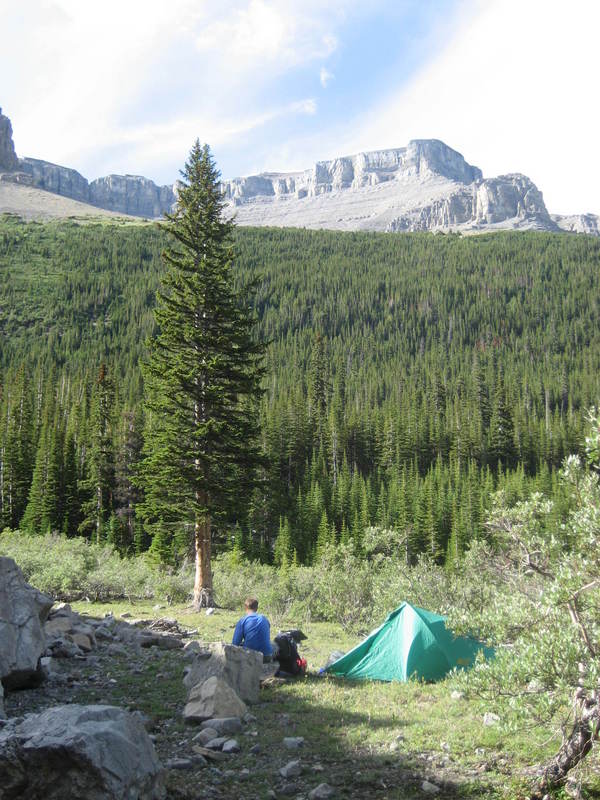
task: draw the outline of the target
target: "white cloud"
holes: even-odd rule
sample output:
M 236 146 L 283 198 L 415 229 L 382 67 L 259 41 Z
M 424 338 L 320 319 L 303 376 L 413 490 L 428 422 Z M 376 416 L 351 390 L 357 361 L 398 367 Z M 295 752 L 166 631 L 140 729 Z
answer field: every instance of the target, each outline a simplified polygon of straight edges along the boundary
M 285 72 L 328 56 L 337 46 L 335 28 L 344 18 L 347 6 L 359 5 L 358 0 L 333 0 L 325 10 L 317 0 L 222 0 L 218 3 L 176 0 L 103 0 L 103 4 L 73 0 L 0 0 L 3 43 L 0 53 L 0 74 L 14 77 L 2 90 L 0 104 L 12 119 L 17 152 L 73 166 L 91 178 L 108 171 L 146 172 L 151 178 L 164 168 L 176 149 L 180 159 L 197 136 L 216 147 L 237 134 L 284 115 L 316 114 L 316 103 L 302 90 L 283 99 L 268 90 Z
M 600 118 L 596 97 L 598 82 L 598 32 L 600 28 L 600 3 L 578 0 L 472 0 L 464 5 L 462 23 L 444 50 L 415 77 L 407 88 L 393 92 L 373 106 L 363 119 L 357 120 L 346 142 L 346 150 L 400 146 L 412 138 L 440 138 L 482 169 L 487 176 L 511 172 L 525 172 L 542 190 L 549 211 L 560 213 L 600 212 L 600 160 L 597 155 Z
M 317 58 L 325 58 L 337 48 L 337 40 L 324 26 L 329 20 L 321 13 L 311 13 L 310 4 L 300 12 L 299 3 L 282 0 L 251 0 L 246 4 L 233 4 L 240 7 L 233 9 L 226 7 L 219 16 L 202 27 L 195 41 L 200 52 L 208 52 L 230 63 L 239 71 L 248 65 L 272 63 L 281 69 Z
M 329 71 L 326 67 L 321 67 L 320 72 L 320 81 L 323 88 L 327 88 L 329 84 L 335 77 L 333 73 Z

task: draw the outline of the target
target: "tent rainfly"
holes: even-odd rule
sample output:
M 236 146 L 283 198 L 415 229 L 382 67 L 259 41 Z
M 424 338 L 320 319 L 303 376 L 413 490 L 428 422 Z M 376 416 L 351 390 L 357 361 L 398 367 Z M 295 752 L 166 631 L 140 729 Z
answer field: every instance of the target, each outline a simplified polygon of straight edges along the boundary
M 325 668 L 326 673 L 351 679 L 364 679 L 405 682 L 412 677 L 426 681 L 438 681 L 454 668 L 462 669 L 471 667 L 474 663 L 478 652 L 482 650 L 486 658 L 493 657 L 494 651 L 473 638 L 453 635 L 446 627 L 444 617 L 405 602 L 389 614 L 381 626 L 375 630 L 363 641 L 343 656 Z

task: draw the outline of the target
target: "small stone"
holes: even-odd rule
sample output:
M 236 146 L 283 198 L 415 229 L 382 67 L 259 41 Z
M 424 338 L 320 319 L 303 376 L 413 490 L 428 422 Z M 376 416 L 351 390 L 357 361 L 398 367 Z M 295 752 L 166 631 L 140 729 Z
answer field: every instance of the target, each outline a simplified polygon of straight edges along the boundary
M 292 782 L 288 783 L 284 783 L 279 790 L 279 794 L 286 796 L 290 796 L 295 794 L 298 790 L 298 784 Z
M 424 780 L 421 785 L 421 790 L 428 794 L 437 794 L 442 790 L 438 786 L 432 783 L 427 780 Z
M 308 796 L 309 800 L 327 800 L 335 795 L 335 789 L 326 783 L 322 783 L 309 792 Z
M 456 690 L 453 690 L 450 695 L 452 700 L 456 701 L 460 700 L 464 698 L 464 692 Z
M 257 721 L 257 717 L 249 712 L 244 715 L 243 720 L 246 724 L 250 724 L 255 722 Z
M 194 736 L 192 741 L 200 743 L 201 745 L 205 745 L 208 742 L 218 737 L 218 731 L 215 729 L 209 727 L 202 730 Z
M 214 718 L 204 721 L 200 726 L 201 730 L 208 728 L 215 730 L 218 735 L 232 734 L 240 732 L 242 728 L 241 718 L 237 717 L 222 717 L 220 718 Z
M 227 753 L 236 753 L 240 752 L 240 746 L 236 739 L 229 739 L 222 745 L 222 752 Z
M 205 614 L 207 616 L 209 616 L 215 613 L 215 608 L 213 607 L 211 607 L 206 609 Z
M 298 749 L 304 745 L 304 737 L 286 737 L 283 739 L 283 743 L 286 749 L 293 750 Z
M 248 768 L 244 768 L 239 772 L 238 776 L 239 780 L 247 780 L 250 776 L 250 771 Z
M 261 752 L 261 748 L 260 744 L 255 744 L 249 749 L 250 754 L 255 755 L 259 754 Z
M 125 619 L 131 618 L 132 616 L 133 615 L 129 612 L 123 612 L 120 614 L 120 618 Z M 113 616 L 111 615 L 104 615 L 107 616 Z
M 486 712 L 483 718 L 483 722 L 484 726 L 494 726 L 500 721 L 500 717 L 496 714 L 492 712 Z
M 221 750 L 226 741 L 228 741 L 228 736 L 221 736 L 223 737 L 218 737 L 210 740 L 204 745 L 207 749 L 216 750 Z
M 276 800 L 277 796 L 276 792 L 271 789 L 267 791 L 266 796 L 269 800 Z
M 170 758 L 165 763 L 165 768 L 173 770 L 188 770 L 193 768 L 194 763 L 191 759 L 185 758 Z
M 289 762 L 283 767 L 279 770 L 279 774 L 284 778 L 288 778 L 295 777 L 301 775 L 302 769 L 300 760 L 294 760 Z

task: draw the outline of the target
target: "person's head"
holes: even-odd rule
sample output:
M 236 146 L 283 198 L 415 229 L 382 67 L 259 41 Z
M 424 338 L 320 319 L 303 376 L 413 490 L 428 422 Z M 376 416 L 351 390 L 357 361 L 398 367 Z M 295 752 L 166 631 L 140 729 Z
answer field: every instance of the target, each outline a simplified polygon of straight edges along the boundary
M 258 600 L 252 597 L 248 597 L 245 601 L 245 607 L 246 613 L 255 613 L 258 608 Z

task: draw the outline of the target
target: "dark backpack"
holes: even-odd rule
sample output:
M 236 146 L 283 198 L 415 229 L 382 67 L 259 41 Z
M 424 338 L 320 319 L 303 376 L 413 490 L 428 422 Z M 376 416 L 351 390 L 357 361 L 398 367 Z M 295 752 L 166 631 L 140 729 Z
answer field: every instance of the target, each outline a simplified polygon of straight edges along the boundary
M 298 675 L 302 670 L 301 661 L 295 640 L 288 632 L 284 632 L 275 637 L 275 642 L 278 648 L 278 653 L 276 657 L 282 671 L 286 672 L 292 675 Z

